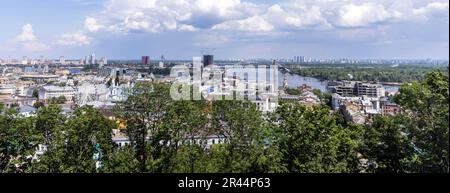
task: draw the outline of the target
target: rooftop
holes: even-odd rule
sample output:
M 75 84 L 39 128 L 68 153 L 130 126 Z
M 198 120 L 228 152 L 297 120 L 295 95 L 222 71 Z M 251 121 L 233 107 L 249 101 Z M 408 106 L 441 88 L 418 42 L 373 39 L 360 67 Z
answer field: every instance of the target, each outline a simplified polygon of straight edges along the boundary
M 20 106 L 19 108 L 19 112 L 22 113 L 33 112 L 37 110 L 36 108 L 28 105 L 23 105 L 25 106 Z
M 68 86 L 63 87 L 51 85 L 47 86 L 45 86 L 41 87 L 45 90 L 50 91 L 74 91 L 76 90 L 72 87 Z

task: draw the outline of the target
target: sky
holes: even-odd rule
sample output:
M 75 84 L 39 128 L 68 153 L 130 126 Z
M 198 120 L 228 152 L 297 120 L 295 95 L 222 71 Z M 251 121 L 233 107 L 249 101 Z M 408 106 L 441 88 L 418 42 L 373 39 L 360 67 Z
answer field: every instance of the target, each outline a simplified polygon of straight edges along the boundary
M 213 54 L 219 59 L 242 58 L 292 58 L 297 55 L 316 58 L 395 59 L 449 59 L 449 0 L 443 0 L 254 0 L 39 0 L 1 0 L 0 5 L 0 58 L 29 56 L 34 57 L 46 56 L 56 58 L 60 56 L 77 59 L 93 53 L 100 57 L 105 56 L 110 59 L 138 59 L 144 54 L 156 59 L 163 55 L 167 59 L 187 59 L 204 54 Z

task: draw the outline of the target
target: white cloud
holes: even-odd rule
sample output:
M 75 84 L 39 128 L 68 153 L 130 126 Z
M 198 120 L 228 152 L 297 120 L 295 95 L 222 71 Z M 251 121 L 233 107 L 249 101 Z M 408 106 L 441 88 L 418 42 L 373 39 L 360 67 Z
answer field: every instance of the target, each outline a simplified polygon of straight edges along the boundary
M 411 22 L 424 21 L 437 15 L 448 17 L 448 1 L 440 0 L 421 1 L 417 0 L 382 0 L 378 1 L 360 0 L 287 0 L 276 3 L 254 3 L 243 0 L 222 0 L 218 1 L 206 0 L 107 0 L 102 10 L 88 16 L 85 20 L 85 29 L 90 32 L 104 31 L 127 34 L 138 32 L 158 33 L 162 31 L 168 31 L 172 30 L 194 32 L 214 30 L 239 31 L 248 33 L 271 32 L 277 32 L 281 33 L 299 30 L 338 30 L 337 28 L 362 28 L 366 31 L 371 30 L 376 32 L 378 26 L 389 25 L 400 22 Z
M 213 1 L 209 0 L 175 0 L 171 1 L 155 0 L 110 0 L 104 5 L 104 10 L 95 14 L 88 16 L 85 20 L 85 28 L 91 32 L 96 32 L 101 30 L 105 31 L 120 32 L 133 32 L 137 31 L 152 32 L 157 32 L 167 30 L 193 31 L 210 27 L 217 24 L 227 21 L 244 19 L 253 16 L 261 11 L 260 7 L 252 3 L 242 2 L 238 0 Z
M 91 38 L 85 35 L 85 34 L 80 31 L 79 32 L 63 34 L 57 42 L 58 45 L 69 46 L 80 46 L 89 45 L 91 42 Z
M 22 28 L 22 32 L 16 38 L 17 41 L 25 42 L 26 41 L 34 41 L 36 40 L 36 36 L 34 34 L 33 28 L 31 24 L 25 24 Z
M 303 4 L 296 3 L 292 5 L 283 5 L 276 4 L 269 7 L 264 17 L 273 24 L 283 29 L 286 28 L 290 29 L 317 28 L 333 28 L 328 22 L 324 16 L 323 16 L 321 8 L 318 6 L 311 6 L 309 7 Z
M 213 26 L 212 29 L 217 30 L 229 30 L 248 31 L 250 32 L 255 31 L 272 31 L 274 28 L 274 26 L 265 20 L 263 17 L 259 16 L 253 16 L 245 19 L 239 20 L 237 20 L 227 21 L 223 23 Z
M 192 32 L 199 31 L 199 29 L 191 25 L 181 24 L 180 26 L 179 24 L 178 30 L 181 31 L 187 31 Z
M 239 0 L 224 0 L 220 1 L 202 0 L 197 0 L 193 3 L 194 5 L 193 10 L 194 14 L 203 15 L 213 15 L 219 18 L 227 20 L 242 19 L 250 15 L 254 15 L 260 13 L 262 7 L 255 4 L 246 2 L 242 2 Z
M 100 30 L 100 29 L 104 27 L 103 25 L 98 24 L 96 19 L 92 17 L 87 17 L 85 20 L 84 24 L 86 29 L 92 32 L 96 32 Z
M 375 23 L 384 22 L 394 17 L 393 13 L 387 11 L 383 5 L 374 3 L 363 3 L 365 4 L 357 5 L 351 4 L 345 5 L 340 9 L 339 14 L 338 25 L 346 27 L 363 27 L 368 26 Z
M 21 43 L 23 49 L 29 51 L 33 51 L 37 52 L 42 51 L 47 51 L 51 49 L 50 46 L 43 43 L 39 42 L 37 38 L 34 34 L 33 28 L 31 24 L 26 24 L 22 27 L 22 31 L 15 39 L 16 41 Z
M 444 14 L 448 17 L 449 6 L 449 2 L 447 1 L 445 2 L 432 2 L 427 4 L 427 5 L 413 10 L 413 13 L 416 15 L 423 16 L 439 14 Z

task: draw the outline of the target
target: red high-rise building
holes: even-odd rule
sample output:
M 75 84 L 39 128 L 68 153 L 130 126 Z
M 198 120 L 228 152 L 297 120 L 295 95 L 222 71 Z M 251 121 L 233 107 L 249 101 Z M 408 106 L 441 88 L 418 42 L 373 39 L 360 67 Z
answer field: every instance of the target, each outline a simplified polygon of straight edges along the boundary
M 141 64 L 144 65 L 149 65 L 150 63 L 150 57 L 148 56 L 142 56 Z
M 207 66 L 215 64 L 214 63 L 214 56 L 212 55 L 204 55 L 203 58 L 203 66 Z

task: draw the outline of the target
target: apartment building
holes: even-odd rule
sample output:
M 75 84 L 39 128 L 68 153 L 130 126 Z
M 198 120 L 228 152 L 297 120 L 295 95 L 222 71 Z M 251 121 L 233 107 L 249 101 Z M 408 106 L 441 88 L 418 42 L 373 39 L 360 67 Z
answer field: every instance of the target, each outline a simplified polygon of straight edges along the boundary
M 73 87 L 67 86 L 62 87 L 58 86 L 43 86 L 39 91 L 39 99 L 44 100 L 48 100 L 52 98 L 57 98 L 61 96 L 64 96 L 67 100 L 68 101 L 73 101 L 76 91 Z

